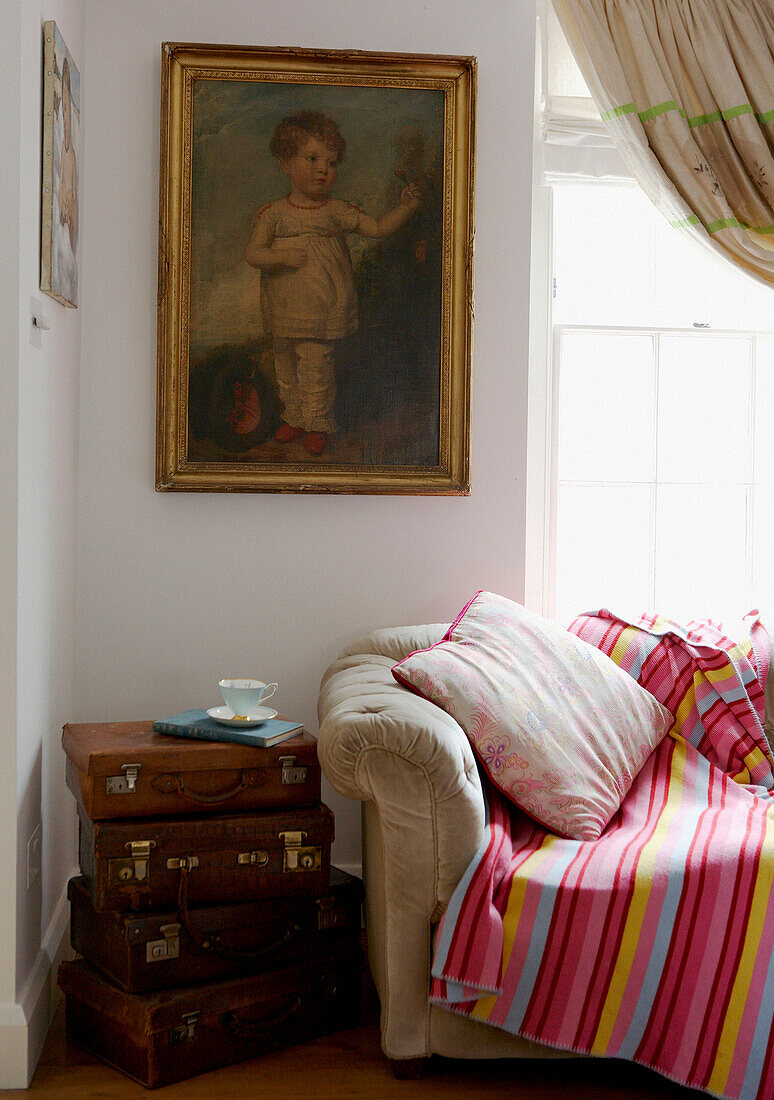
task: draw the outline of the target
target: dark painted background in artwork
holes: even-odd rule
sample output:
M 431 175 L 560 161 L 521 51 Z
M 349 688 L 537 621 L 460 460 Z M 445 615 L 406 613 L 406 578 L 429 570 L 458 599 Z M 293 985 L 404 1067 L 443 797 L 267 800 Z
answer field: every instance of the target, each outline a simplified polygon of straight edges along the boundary
M 337 419 L 340 425 L 321 461 L 346 464 L 432 466 L 438 464 L 441 316 L 443 92 L 437 91 L 224 81 L 196 81 L 194 99 L 190 308 L 189 459 L 206 461 L 285 462 L 310 461 L 299 445 L 277 445 L 272 438 L 278 419 L 270 341 L 260 320 L 260 275 L 244 261 L 244 250 L 254 215 L 262 205 L 287 194 L 287 180 L 268 148 L 278 120 L 301 109 L 319 110 L 335 119 L 348 145 L 334 192 L 375 216 L 395 206 L 406 183 L 418 183 L 423 195 L 423 207 L 394 235 L 379 242 L 349 235 L 359 306 L 360 328 L 337 347 Z

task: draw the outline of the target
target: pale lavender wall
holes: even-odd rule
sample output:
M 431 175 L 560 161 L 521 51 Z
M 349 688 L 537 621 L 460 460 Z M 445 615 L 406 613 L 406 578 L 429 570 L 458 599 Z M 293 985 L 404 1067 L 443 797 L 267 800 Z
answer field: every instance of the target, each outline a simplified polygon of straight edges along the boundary
M 19 275 L 18 476 L 17 784 L 18 812 L 17 992 L 23 988 L 46 937 L 53 935 L 52 922 L 63 900 L 64 880 L 75 864 L 75 831 L 72 799 L 64 789 L 64 769 L 60 743 L 62 726 L 73 712 L 77 493 L 77 452 L 81 311 L 69 309 L 39 291 L 41 121 L 42 117 L 41 38 L 43 20 L 55 19 L 76 64 L 84 71 L 84 5 L 82 0 L 24 0 L 21 6 L 21 162 Z M 27 890 L 26 842 L 39 821 L 43 831 L 43 875 Z M 30 297 L 41 302 L 50 328 L 41 336 L 39 348 L 30 342 Z
M 218 701 L 216 682 L 224 674 L 251 670 L 280 683 L 276 704 L 316 730 L 316 699 L 321 674 L 340 647 L 362 632 L 382 626 L 450 619 L 479 586 L 519 598 L 523 593 L 534 1 L 395 0 L 389 5 L 346 0 L 335 3 L 178 0 L 90 0 L 86 22 L 88 163 L 85 181 L 80 439 L 79 577 L 75 714 L 81 720 L 148 718 Z M 472 495 L 468 498 L 170 494 L 154 493 L 157 229 L 160 44 L 167 40 L 477 55 L 479 59 L 475 343 L 473 372 Z M 359 810 L 326 788 L 325 795 L 337 814 L 336 859 L 346 864 L 359 860 Z
M 84 41 L 83 0 L 54 0 L 43 9 L 39 0 L 10 0 L 0 7 L 0 96 L 4 108 L 0 125 L 0 256 L 0 411 L 0 516 L 0 756 L 0 1018 L 0 1087 L 24 1087 L 40 1052 L 48 1020 L 48 984 L 51 956 L 58 951 L 66 927 L 66 882 L 75 865 L 75 832 L 72 800 L 65 790 L 60 742 L 61 726 L 73 712 L 77 496 L 77 449 L 81 314 L 63 308 L 39 292 L 42 83 L 42 23 L 56 18 L 75 57 L 82 56 Z M 42 873 L 27 885 L 27 840 L 37 826 L 42 826 Z M 41 338 L 31 341 L 31 298 L 37 299 L 50 327 Z
M 15 1001 L 16 890 L 17 836 L 16 807 L 16 675 L 17 571 L 18 371 L 19 227 L 18 216 L 20 177 L 20 49 L 21 27 L 20 8 L 10 4 L 0 7 L 0 42 L 8 45 L 0 51 L 0 101 L 5 106 L 0 116 L 0 147 L 5 151 L 0 161 L 0 208 L 7 212 L 0 220 L 0 254 L 10 258 L 0 266 L 0 363 L 0 461 L 4 473 L 0 481 L 0 512 L 4 518 L 0 528 L 0 751 L 6 766 L 0 770 L 0 865 L 5 869 L 0 882 L 0 1007 Z M 6 1043 L 0 1035 L 0 1056 L 4 1056 Z

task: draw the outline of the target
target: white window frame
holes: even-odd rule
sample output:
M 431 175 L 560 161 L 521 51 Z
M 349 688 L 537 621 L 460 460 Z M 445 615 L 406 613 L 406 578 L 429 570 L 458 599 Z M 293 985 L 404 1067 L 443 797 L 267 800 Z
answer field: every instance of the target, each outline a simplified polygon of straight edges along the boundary
M 704 329 L 693 327 L 599 325 L 561 324 L 553 326 L 551 358 L 549 429 L 547 440 L 550 450 L 550 466 L 558 453 L 559 396 L 561 384 L 561 362 L 560 345 L 563 334 L 577 332 L 586 334 L 609 333 L 650 337 L 653 343 L 656 400 L 652 428 L 654 435 L 654 465 L 651 479 L 634 482 L 604 482 L 568 479 L 560 480 L 558 472 L 550 477 L 546 490 L 548 544 L 545 556 L 543 581 L 546 594 L 546 615 L 555 614 L 555 556 L 559 491 L 562 485 L 647 485 L 652 489 L 651 545 L 652 569 L 647 607 L 656 606 L 656 545 L 658 537 L 658 499 L 660 486 L 689 484 L 712 485 L 714 481 L 677 481 L 664 476 L 658 465 L 658 400 L 661 363 L 661 344 L 665 337 L 683 337 L 698 341 L 715 341 L 723 339 L 748 340 L 750 352 L 750 389 L 747 434 L 750 444 L 749 464 L 746 477 L 735 484 L 744 490 L 746 503 L 745 578 L 748 606 L 753 607 L 756 570 L 754 535 L 757 478 L 756 463 L 756 432 L 760 426 L 756 422 L 756 392 L 759 350 L 759 341 L 770 339 L 770 333 L 762 330 L 742 329 Z
M 574 101 L 549 96 L 547 73 L 548 54 L 547 33 L 550 0 L 538 0 L 535 109 L 534 116 L 530 305 L 526 473 L 525 604 L 549 618 L 555 614 L 555 587 L 558 479 L 555 468 L 558 438 L 558 391 L 556 342 L 560 337 L 554 322 L 554 188 L 566 182 L 637 186 L 605 135 L 600 132 L 600 123 L 590 118 L 573 117 Z M 757 332 L 747 330 L 713 329 L 701 335 L 711 338 L 731 335 L 751 338 L 753 351 L 753 388 L 755 384 L 755 351 Z M 617 331 L 698 335 L 695 328 L 621 326 Z M 748 537 L 746 549 L 746 572 L 749 580 L 754 570 L 752 539 Z M 749 501 L 755 510 L 755 468 L 750 471 Z M 561 329 L 588 331 L 608 327 L 562 325 Z
M 573 115 L 574 100 L 549 95 L 548 83 L 548 23 L 553 18 L 549 0 L 538 0 L 537 8 L 533 142 L 533 175 L 531 220 L 530 321 L 529 344 L 526 475 L 524 604 L 544 615 L 552 615 L 554 602 L 555 507 L 551 504 L 556 427 L 553 418 L 552 370 L 553 296 L 553 187 L 563 179 L 605 181 L 613 185 L 634 183 L 601 124 L 592 118 L 578 118 Z

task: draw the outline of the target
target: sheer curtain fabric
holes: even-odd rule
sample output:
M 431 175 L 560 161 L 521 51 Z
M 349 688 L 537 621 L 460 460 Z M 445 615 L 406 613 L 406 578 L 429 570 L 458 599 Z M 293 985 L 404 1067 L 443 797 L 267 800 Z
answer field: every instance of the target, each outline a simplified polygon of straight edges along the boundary
M 766 0 L 551 0 L 580 69 L 616 145 L 637 181 L 675 227 L 695 234 L 728 259 L 762 281 L 774 286 L 774 10 Z

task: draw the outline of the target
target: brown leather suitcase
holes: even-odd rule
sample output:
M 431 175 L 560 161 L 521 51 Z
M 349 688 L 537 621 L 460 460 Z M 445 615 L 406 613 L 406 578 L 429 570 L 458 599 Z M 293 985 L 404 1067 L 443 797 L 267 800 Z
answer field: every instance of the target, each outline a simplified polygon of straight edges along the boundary
M 332 866 L 328 888 L 322 895 L 306 898 L 278 898 L 189 909 L 137 914 L 121 912 L 98 913 L 93 907 L 85 881 L 81 876 L 70 879 L 67 895 L 71 903 L 71 943 L 74 950 L 125 991 L 137 993 L 210 980 L 231 974 L 269 969 L 357 948 L 361 927 L 362 881 Z
M 153 733 L 151 721 L 99 724 L 65 724 L 61 741 L 67 757 L 66 780 L 84 814 L 94 820 L 188 814 L 254 811 L 265 808 L 315 805 L 321 798 L 321 775 L 315 739 L 306 732 L 268 748 L 223 742 L 211 742 Z
M 259 974 L 142 995 L 127 993 L 113 986 L 84 960 L 61 964 L 57 981 L 65 994 L 65 1015 L 67 1039 L 87 1049 L 148 1088 L 158 1087 L 355 1025 L 358 1021 L 362 984 L 362 962 L 360 949 L 327 956 Z
M 171 818 L 167 817 L 95 822 L 80 813 L 79 852 L 81 871 L 87 882 L 92 903 L 98 911 L 162 909 L 177 905 L 202 905 L 288 896 L 316 896 L 325 893 L 329 879 L 331 845 L 334 835 L 334 815 L 324 804 L 311 807 L 254 813 Z

